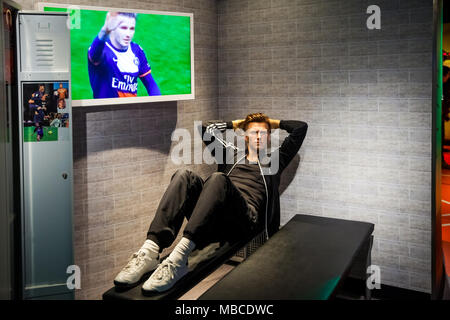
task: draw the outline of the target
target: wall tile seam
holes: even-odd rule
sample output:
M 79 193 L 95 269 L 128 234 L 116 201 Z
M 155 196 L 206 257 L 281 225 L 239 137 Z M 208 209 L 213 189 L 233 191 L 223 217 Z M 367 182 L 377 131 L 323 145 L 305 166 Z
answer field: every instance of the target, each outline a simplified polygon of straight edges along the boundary
M 428 246 L 421 245 L 423 246 L 421 246 L 414 243 L 410 243 L 409 241 L 401 240 L 380 239 L 379 239 L 377 236 L 376 239 L 378 246 L 378 252 L 380 249 L 380 245 L 382 244 L 384 245 L 403 246 L 408 248 L 408 250 L 412 248 L 427 249 L 431 250 L 432 249 Z M 393 226 L 393 227 L 398 228 L 397 226 Z M 400 253 L 398 254 L 400 255 L 404 252 Z
M 137 196 L 138 194 L 141 196 L 150 190 L 154 192 L 155 189 L 160 190 L 159 185 L 158 188 L 152 187 L 145 188 L 141 188 L 136 190 L 131 190 L 127 192 L 116 192 L 118 193 L 108 195 L 108 194 L 103 195 L 99 196 L 92 196 L 88 195 L 88 198 L 84 199 L 80 199 L 76 201 L 78 202 L 82 202 L 80 204 L 84 207 L 85 207 L 89 206 L 89 202 L 91 202 L 95 203 L 101 201 L 109 201 L 114 204 L 114 208 L 112 209 L 117 209 L 123 207 L 123 206 L 116 207 L 116 202 L 124 201 L 123 197 L 132 196 Z M 93 211 L 96 212 L 101 212 L 99 211 Z
M 409 253 L 405 254 L 404 253 L 400 251 L 396 251 L 395 249 L 379 249 L 380 254 L 381 253 L 392 254 L 398 254 L 399 258 L 403 257 L 404 258 L 412 258 L 410 259 L 414 258 L 410 256 Z M 427 258 L 423 258 L 425 259 L 419 259 L 423 262 L 427 262 L 430 260 Z M 401 268 L 400 270 L 402 270 Z
M 118 202 L 127 201 L 131 200 L 127 200 L 117 199 L 112 200 L 106 199 L 112 196 L 104 196 L 106 197 L 88 198 L 78 201 L 83 203 L 83 211 L 77 212 L 76 210 L 73 217 L 77 216 L 81 217 L 86 216 L 94 217 L 99 216 L 106 214 L 105 218 L 112 215 L 117 215 L 116 211 L 117 210 L 124 210 L 128 207 L 128 210 L 135 210 L 140 204 L 125 204 L 119 205 Z M 111 203 L 113 207 L 102 210 L 101 209 L 97 210 L 88 209 L 88 202 L 96 201 L 98 200 L 103 201 L 107 201 Z M 137 194 L 141 197 L 144 192 L 133 192 L 129 195 Z M 150 205 L 151 201 L 149 202 L 145 201 L 145 205 Z M 140 202 L 144 201 L 141 198 Z
M 257 46 L 252 43 L 239 43 L 243 40 L 243 35 L 227 35 L 222 38 L 219 43 L 222 47 L 225 44 L 232 44 L 231 48 L 247 48 L 251 46 L 257 48 L 264 48 L 274 46 L 293 46 L 297 44 L 298 39 L 294 38 L 303 35 L 311 34 L 315 35 L 317 39 L 305 39 L 303 36 L 302 42 L 303 44 L 316 45 L 325 44 L 329 45 L 331 43 L 337 44 L 339 43 L 346 42 L 355 44 L 358 43 L 369 42 L 374 43 L 374 41 L 394 41 L 395 38 L 399 41 L 406 40 L 429 40 L 431 35 L 425 35 L 419 34 L 412 36 L 404 37 L 400 35 L 393 37 L 394 36 L 386 37 L 379 37 L 373 40 L 372 37 L 355 39 L 356 38 L 344 38 L 344 33 L 341 38 L 327 39 L 321 39 L 317 37 L 322 35 L 317 30 L 312 33 L 311 32 L 293 33 L 288 33 L 289 38 L 280 39 L 281 36 L 286 36 L 286 33 L 276 33 L 260 35 L 251 35 L 254 37 L 261 37 Z M 409 54 L 426 52 L 430 49 L 426 51 L 410 51 Z M 203 47 L 212 49 L 215 47 L 207 46 Z M 268 43 L 270 39 L 275 39 L 275 41 Z M 257 40 L 253 38 L 253 42 Z
M 379 80 L 381 73 L 382 77 L 387 72 L 392 72 L 392 68 L 380 68 L 372 69 L 366 68 L 360 69 L 356 68 L 348 69 L 331 69 L 328 71 L 318 68 L 310 71 L 304 70 L 280 71 L 269 72 L 265 71 L 233 72 L 225 72 L 221 73 L 222 80 L 224 80 L 234 76 L 242 76 L 246 77 L 250 74 L 290 74 L 298 76 L 303 76 L 304 74 L 308 74 L 312 75 L 321 73 L 321 76 L 331 74 L 342 73 L 348 73 L 346 83 L 338 83 L 342 86 L 347 86 L 351 84 L 381 84 L 392 85 L 419 84 L 428 84 L 429 80 L 415 80 L 417 81 L 409 80 L 412 72 L 425 70 L 423 69 L 399 68 L 397 73 L 406 72 L 408 73 L 406 81 L 383 81 Z M 350 81 L 350 74 L 354 75 L 367 73 L 369 71 L 374 73 L 374 78 L 376 73 L 377 81 L 370 81 L 370 78 L 366 81 Z M 252 59 L 247 62 L 258 62 L 262 64 L 268 61 L 272 61 L 272 59 Z M 315 85 L 325 85 L 335 82 L 324 82 L 322 76 L 321 78 L 321 83 L 311 83 Z M 232 86 L 236 85 L 225 82 L 219 85 L 219 87 L 226 87 Z M 296 82 L 292 82 L 292 84 L 308 84 L 304 82 L 296 80 Z M 409 99 L 419 99 L 422 97 L 414 97 L 414 96 Z M 407 99 L 410 97 L 397 97 L 400 98 Z
M 431 273 L 431 266 L 427 267 L 425 267 L 410 265 L 410 263 L 406 262 L 402 263 L 402 259 L 400 259 L 400 263 L 399 270 L 404 271 L 411 273 L 422 274 L 422 275 Z M 401 258 L 405 258 L 403 255 Z M 412 259 L 414 258 L 409 258 L 408 256 L 408 259 Z M 425 262 L 425 260 L 421 261 L 424 262 Z
M 86 181 L 90 179 L 87 177 L 88 171 L 97 169 L 98 170 L 99 168 L 106 169 L 112 169 L 111 172 L 113 175 L 114 170 L 129 163 L 129 162 L 125 160 L 131 160 L 129 159 L 125 159 L 122 161 L 113 162 L 112 160 L 99 160 L 94 162 L 101 164 L 93 168 L 92 167 L 86 168 L 85 167 L 77 169 L 78 171 L 82 172 L 85 176 Z M 112 177 L 110 177 L 112 178 L 96 180 L 98 179 L 88 181 L 82 184 L 87 184 L 91 183 L 104 181 L 116 179 L 117 178 Z M 146 156 L 145 159 L 138 160 L 134 162 L 135 164 L 140 165 L 144 165 L 149 161 Z M 133 159 L 133 156 L 131 155 L 131 159 Z M 169 157 L 170 155 L 171 154 L 167 155 Z M 91 164 L 95 164 L 93 163 L 88 163 Z M 156 174 L 157 170 L 155 170 Z M 135 177 L 137 176 L 132 176 Z
M 361 8 L 360 12 L 347 13 L 341 12 L 337 12 L 306 16 L 299 16 L 297 17 L 293 16 L 285 18 L 279 18 L 279 20 L 269 20 L 274 22 L 281 21 L 298 21 L 300 18 L 315 19 L 319 20 L 332 18 L 346 20 L 349 22 L 352 20 L 359 19 L 366 21 L 369 16 L 366 12 L 365 8 Z M 433 8 L 431 7 L 426 7 L 404 8 L 404 9 L 380 7 L 381 11 L 386 17 L 395 12 L 394 17 L 404 15 L 404 16 L 408 15 L 408 23 L 400 23 L 403 24 L 407 24 L 411 23 L 411 17 L 418 13 L 422 13 L 417 9 L 426 8 Z M 270 10 L 275 8 L 288 10 L 292 12 L 293 9 L 302 9 L 298 7 L 307 7 L 306 5 L 298 4 L 295 6 L 274 7 L 261 9 L 247 9 L 243 8 L 238 15 L 243 19 L 250 17 L 250 13 L 260 13 L 264 16 L 265 13 L 273 13 L 273 11 L 281 11 L 279 10 Z M 225 18 L 231 13 L 227 12 L 225 13 L 218 13 L 218 18 L 222 18 L 223 25 L 233 25 L 251 23 L 259 24 L 257 22 L 253 22 L 249 20 L 239 23 L 234 22 L 228 23 L 223 23 L 223 21 L 227 21 Z M 397 24 L 388 20 L 388 25 L 397 25 Z M 306 21 L 307 23 L 311 21 Z
M 353 203 L 349 203 L 344 207 L 350 211 L 354 210 L 355 211 L 361 212 L 361 210 L 365 210 L 364 214 L 371 215 L 371 217 L 376 217 L 378 221 L 380 217 L 381 216 L 387 216 L 392 215 L 392 210 L 386 211 L 376 208 L 371 208 L 364 204 L 359 205 L 351 204 Z M 408 213 L 398 212 L 394 214 L 397 216 L 405 217 L 405 218 L 410 216 L 410 214 Z M 377 229 L 377 225 L 380 226 L 384 226 L 386 225 L 382 223 L 381 224 L 379 220 L 375 225 L 375 229 Z M 417 216 L 422 217 L 421 215 L 417 215 Z M 300 200 L 298 201 L 302 201 L 304 200 Z M 315 202 L 317 201 L 312 201 Z M 320 206 L 320 201 L 319 204 Z M 323 206 L 322 204 L 321 207 Z M 399 226 L 394 226 L 397 227 Z

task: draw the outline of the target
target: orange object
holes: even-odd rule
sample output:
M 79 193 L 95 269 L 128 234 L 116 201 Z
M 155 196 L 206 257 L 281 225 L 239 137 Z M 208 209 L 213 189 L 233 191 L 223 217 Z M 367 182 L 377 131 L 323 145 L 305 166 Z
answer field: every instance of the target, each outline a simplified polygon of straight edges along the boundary
M 119 97 L 135 97 L 138 95 L 136 94 L 128 93 L 119 91 L 118 92 Z
M 445 264 L 446 274 L 450 276 L 450 217 L 450 170 L 443 169 L 442 172 L 441 182 L 442 180 L 441 189 L 441 208 L 442 240 L 442 246 Z M 444 161 L 448 163 L 450 162 L 450 153 L 444 153 Z

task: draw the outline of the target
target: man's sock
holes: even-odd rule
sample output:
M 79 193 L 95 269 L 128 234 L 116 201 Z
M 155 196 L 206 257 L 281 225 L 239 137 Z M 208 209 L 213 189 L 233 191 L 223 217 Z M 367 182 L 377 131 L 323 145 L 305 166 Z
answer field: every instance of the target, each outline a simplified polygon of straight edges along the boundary
M 145 249 L 148 251 L 151 258 L 157 258 L 159 255 L 159 245 L 157 244 L 153 241 L 149 239 L 147 239 L 144 243 L 141 249 Z
M 169 256 L 168 259 L 174 263 L 175 265 L 182 266 L 187 264 L 188 257 L 190 253 L 194 250 L 195 246 L 195 243 L 191 240 L 187 238 L 183 237 L 180 241 L 176 246 Z

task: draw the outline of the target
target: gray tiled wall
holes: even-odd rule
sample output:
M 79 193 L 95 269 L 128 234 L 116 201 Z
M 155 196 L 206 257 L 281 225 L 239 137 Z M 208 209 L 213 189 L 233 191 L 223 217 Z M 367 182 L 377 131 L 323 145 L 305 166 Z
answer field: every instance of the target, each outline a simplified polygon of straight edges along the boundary
M 218 89 L 217 82 L 217 3 L 209 0 L 183 0 L 121 1 L 114 0 L 86 1 L 71 0 L 70 4 L 80 4 L 110 7 L 183 12 L 194 12 L 196 99 L 191 101 L 74 108 L 73 115 L 74 157 L 74 199 L 75 263 L 81 267 L 81 290 L 76 291 L 76 299 L 100 299 L 103 292 L 112 287 L 114 278 L 126 262 L 130 255 L 142 245 L 159 200 L 170 180 L 171 176 L 177 167 L 171 162 L 169 153 L 172 146 L 170 138 L 173 130 L 178 127 L 189 129 L 192 134 L 194 120 L 216 119 L 218 115 L 217 106 Z M 190 166 L 205 177 L 211 172 L 211 168 L 205 165 Z M 32 9 L 37 1 L 19 0 L 24 9 Z M 53 0 L 48 2 L 67 3 Z
M 388 0 L 371 1 L 355 0 L 219 0 L 219 55 L 219 117 L 226 119 L 244 117 L 248 112 L 263 111 L 273 118 L 305 120 L 309 125 L 309 132 L 300 153 L 300 160 L 293 163 L 284 174 L 284 179 L 292 181 L 282 195 L 282 223 L 287 222 L 293 214 L 300 213 L 372 222 L 376 224 L 372 261 L 381 267 L 382 283 L 427 292 L 431 292 L 431 221 L 430 217 L 431 207 L 431 99 L 432 1 Z M 367 30 L 366 25 L 366 9 L 372 3 L 381 7 L 381 30 Z

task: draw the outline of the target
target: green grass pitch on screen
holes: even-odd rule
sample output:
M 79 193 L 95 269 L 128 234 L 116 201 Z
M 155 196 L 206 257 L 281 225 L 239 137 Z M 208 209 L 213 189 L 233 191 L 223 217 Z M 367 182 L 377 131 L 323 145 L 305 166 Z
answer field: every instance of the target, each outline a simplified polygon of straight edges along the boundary
M 138 44 L 142 47 L 151 66 L 152 74 L 163 95 L 191 94 L 191 75 L 190 36 L 190 17 L 184 16 L 149 14 L 137 14 L 135 35 L 132 41 Z M 92 42 L 104 24 L 107 11 L 86 10 L 82 9 L 80 14 L 80 29 L 71 29 L 71 57 L 72 79 L 72 100 L 93 99 L 92 92 L 89 81 L 87 55 L 87 51 Z M 138 96 L 148 96 L 146 89 L 139 79 L 138 84 Z M 44 7 L 45 11 L 67 12 L 66 8 Z
M 37 132 L 34 132 L 35 127 L 33 126 L 29 126 L 31 127 L 24 127 L 23 138 L 25 143 L 26 142 L 37 142 L 54 141 L 58 141 L 58 128 L 56 127 L 43 127 L 43 137 L 39 140 L 41 141 L 37 141 Z

